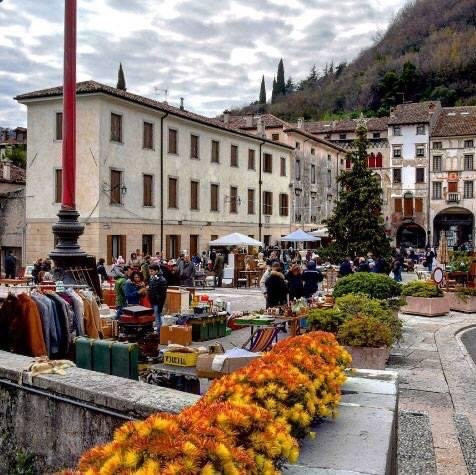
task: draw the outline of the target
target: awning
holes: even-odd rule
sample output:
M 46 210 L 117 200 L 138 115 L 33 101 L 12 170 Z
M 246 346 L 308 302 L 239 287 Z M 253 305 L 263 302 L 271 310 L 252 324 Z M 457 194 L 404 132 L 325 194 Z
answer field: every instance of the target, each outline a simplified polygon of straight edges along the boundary
M 286 236 L 281 238 L 281 241 L 298 242 L 316 242 L 321 240 L 320 238 L 307 233 L 299 229 L 291 233 Z
M 259 241 L 242 234 L 238 233 L 233 233 L 228 235 L 227 235 L 210 242 L 210 246 L 263 246 L 262 242 Z
M 308 233 L 314 236 L 322 238 L 327 238 L 329 237 L 328 230 L 326 227 L 321 228 L 310 232 Z

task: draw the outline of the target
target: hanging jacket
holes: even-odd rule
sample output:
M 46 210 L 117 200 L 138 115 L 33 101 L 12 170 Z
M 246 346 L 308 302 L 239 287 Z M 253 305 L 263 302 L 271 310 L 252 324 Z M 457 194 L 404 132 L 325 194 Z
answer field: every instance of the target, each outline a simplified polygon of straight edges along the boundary
M 27 294 L 21 294 L 17 296 L 9 295 L 0 310 L 0 345 L 9 351 L 28 356 L 47 356 L 47 349 L 45 343 L 40 313 L 36 304 Z

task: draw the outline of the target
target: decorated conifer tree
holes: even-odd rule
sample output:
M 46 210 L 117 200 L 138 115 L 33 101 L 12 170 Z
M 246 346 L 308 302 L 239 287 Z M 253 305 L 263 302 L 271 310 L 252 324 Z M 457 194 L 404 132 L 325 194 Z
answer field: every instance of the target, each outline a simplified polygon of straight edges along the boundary
M 367 128 L 364 120 L 360 120 L 356 129 L 357 137 L 355 144 L 355 150 L 349 153 L 347 158 L 351 161 L 352 167 L 348 170 L 342 172 L 338 178 L 338 183 L 340 191 L 333 214 L 327 221 L 329 237 L 334 240 L 337 253 L 343 257 L 347 255 L 354 256 L 366 256 L 368 252 L 372 252 L 375 256 L 388 257 L 390 253 L 390 244 L 385 232 L 381 210 L 383 205 L 382 190 L 378 179 L 367 166 Z

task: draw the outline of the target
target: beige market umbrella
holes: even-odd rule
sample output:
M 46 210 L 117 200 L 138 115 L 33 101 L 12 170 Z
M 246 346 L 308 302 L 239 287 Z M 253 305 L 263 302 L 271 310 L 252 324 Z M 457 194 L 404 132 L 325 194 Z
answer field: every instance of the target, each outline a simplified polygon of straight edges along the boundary
M 440 236 L 439 246 L 438 250 L 437 259 L 440 264 L 444 264 L 446 265 L 449 261 L 448 244 L 446 234 L 444 231 L 441 231 Z

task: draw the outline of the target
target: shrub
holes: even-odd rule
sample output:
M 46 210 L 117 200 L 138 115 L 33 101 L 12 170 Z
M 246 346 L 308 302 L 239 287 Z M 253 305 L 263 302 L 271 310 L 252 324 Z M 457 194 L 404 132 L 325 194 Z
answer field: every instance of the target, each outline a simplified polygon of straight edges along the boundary
M 429 281 L 413 281 L 407 283 L 402 286 L 402 295 L 405 296 L 420 297 L 431 298 L 442 297 L 443 293 L 441 289 L 434 283 Z
M 471 258 L 466 251 L 450 251 L 450 260 L 449 265 L 452 271 L 468 272 L 470 268 L 472 260 L 472 256 Z
M 456 292 L 455 292 L 457 299 L 463 302 L 467 302 L 471 297 L 476 297 L 476 288 L 462 287 L 460 286 L 456 288 Z
M 351 361 L 349 354 L 338 344 L 334 335 L 322 332 L 314 332 L 280 341 L 271 351 L 242 369 L 216 380 L 206 394 L 194 405 L 177 414 L 155 414 L 142 421 L 129 422 L 117 429 L 112 442 L 91 449 L 82 456 L 78 466 L 78 472 L 91 474 L 108 473 L 122 474 L 143 473 L 174 475 L 191 474 L 279 474 L 279 469 L 286 461 L 295 462 L 300 454 L 296 438 L 311 434 L 308 429 L 315 418 L 333 416 L 340 398 L 340 387 L 345 380 L 344 370 Z
M 386 301 L 369 298 L 366 294 L 349 294 L 342 297 L 337 298 L 333 309 L 319 309 L 311 311 L 308 318 L 313 329 L 337 333 L 341 325 L 349 319 L 359 315 L 371 317 L 376 319 L 390 328 L 392 335 L 392 342 L 398 341 L 402 336 L 402 331 L 403 325 L 393 307 L 393 301 Z
M 391 346 L 393 338 L 390 328 L 376 319 L 371 317 L 361 316 L 360 315 L 346 321 L 340 328 L 337 335 L 337 338 L 340 344 L 356 347 L 363 347 L 378 348 L 384 346 L 388 347 Z
M 338 279 L 333 294 L 334 297 L 340 297 L 349 294 L 365 294 L 372 298 L 381 299 L 387 299 L 399 296 L 401 290 L 400 285 L 388 276 L 383 274 L 360 272 Z

